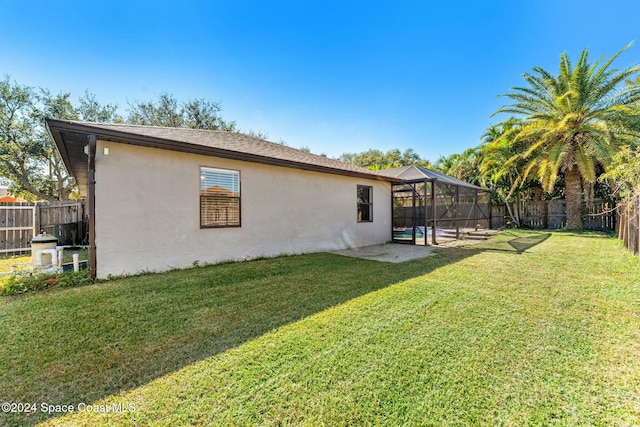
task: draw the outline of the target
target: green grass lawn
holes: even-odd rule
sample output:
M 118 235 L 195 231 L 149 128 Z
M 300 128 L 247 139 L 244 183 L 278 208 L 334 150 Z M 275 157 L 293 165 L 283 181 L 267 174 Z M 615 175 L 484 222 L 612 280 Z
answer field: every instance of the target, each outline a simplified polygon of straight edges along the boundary
M 130 404 L 131 413 L 77 413 L 62 417 L 41 413 L 0 415 L 0 424 L 103 425 L 253 425 L 257 424 L 352 425 L 640 425 L 640 277 L 636 260 L 616 240 L 599 233 L 505 232 L 480 245 L 442 250 L 437 256 L 395 265 L 325 254 L 316 254 L 229 264 L 120 279 L 83 287 L 0 299 L 0 401 L 62 404 Z

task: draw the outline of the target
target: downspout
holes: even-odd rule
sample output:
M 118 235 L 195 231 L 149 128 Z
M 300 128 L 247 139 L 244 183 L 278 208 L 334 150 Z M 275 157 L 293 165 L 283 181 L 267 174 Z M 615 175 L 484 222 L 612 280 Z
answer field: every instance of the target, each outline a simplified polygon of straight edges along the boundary
M 89 265 L 90 277 L 94 279 L 96 278 L 96 251 L 95 232 L 96 228 L 95 217 L 95 168 L 96 146 L 96 134 L 89 134 L 88 155 L 88 198 L 89 220 Z

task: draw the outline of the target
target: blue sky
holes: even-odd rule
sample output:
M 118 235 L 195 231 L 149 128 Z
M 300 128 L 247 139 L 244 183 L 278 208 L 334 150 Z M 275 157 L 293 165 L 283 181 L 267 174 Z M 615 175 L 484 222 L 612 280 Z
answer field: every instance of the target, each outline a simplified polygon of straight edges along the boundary
M 556 73 L 559 55 L 566 51 L 576 61 L 582 49 L 588 47 L 592 58 L 611 55 L 640 34 L 640 2 L 612 0 L 475 1 L 440 2 L 428 1 L 211 1 L 150 2 L 129 0 L 105 2 L 78 1 L 74 2 L 2 1 L 3 22 L 0 28 L 0 75 L 8 75 L 21 84 L 45 87 L 54 92 L 71 92 L 75 100 L 87 89 L 101 101 L 119 104 L 124 113 L 128 100 L 147 100 L 167 91 L 180 99 L 203 98 L 222 102 L 224 119 L 235 120 L 241 129 L 267 132 L 269 139 L 335 157 L 345 152 L 412 148 L 429 161 L 478 145 L 485 129 L 498 119 L 489 116 L 506 101 L 496 96 L 523 82 L 520 75 L 538 64 Z M 640 62 L 640 40 L 615 63 L 619 69 Z

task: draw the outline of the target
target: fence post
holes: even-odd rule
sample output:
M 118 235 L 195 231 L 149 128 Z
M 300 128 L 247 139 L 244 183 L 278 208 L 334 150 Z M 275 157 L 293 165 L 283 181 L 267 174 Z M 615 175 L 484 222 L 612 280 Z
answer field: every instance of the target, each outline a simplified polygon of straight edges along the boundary
M 549 212 L 551 205 L 550 201 L 546 201 L 545 206 L 546 207 L 544 211 L 543 220 L 543 227 L 544 229 L 548 229 L 549 227 Z
M 629 215 L 627 220 L 628 222 L 628 231 L 629 235 L 628 238 L 629 250 L 635 254 L 636 252 L 635 241 L 636 243 L 635 227 L 635 223 L 634 219 L 635 215 L 635 199 L 631 198 L 630 202 Z
M 34 230 L 34 237 L 38 234 L 40 234 L 41 217 L 41 213 L 40 211 L 41 207 L 41 203 L 36 203 L 34 207 L 34 224 L 33 222 Z
M 640 269 L 640 195 L 636 195 L 634 198 L 634 202 L 635 202 L 637 206 L 635 210 L 637 218 L 637 226 L 636 230 L 637 234 L 637 238 L 636 242 L 638 251 L 638 265 Z
M 493 205 L 492 201 L 493 197 L 493 194 L 490 194 L 489 203 L 488 202 L 489 218 L 489 227 L 488 227 L 491 231 L 493 228 Z M 476 193 L 476 197 L 477 199 L 477 195 Z
M 638 252 L 638 248 L 636 245 L 638 242 L 638 230 L 636 227 L 636 216 L 638 215 L 638 211 L 636 209 L 636 203 L 635 198 L 631 202 L 631 211 L 633 214 L 629 219 L 629 223 L 631 224 L 631 228 L 632 232 L 630 238 L 631 236 L 631 245 L 634 254 Z
M 37 232 L 37 213 L 36 215 L 37 210 L 37 206 L 33 206 L 32 217 L 32 225 L 33 229 L 32 234 L 32 239 L 36 237 L 38 233 Z
M 630 231 L 630 217 L 631 213 L 632 199 L 628 199 L 628 202 L 626 208 L 626 212 L 625 225 L 626 229 L 625 238 L 625 245 L 627 249 L 632 250 L 630 243 L 629 235 Z

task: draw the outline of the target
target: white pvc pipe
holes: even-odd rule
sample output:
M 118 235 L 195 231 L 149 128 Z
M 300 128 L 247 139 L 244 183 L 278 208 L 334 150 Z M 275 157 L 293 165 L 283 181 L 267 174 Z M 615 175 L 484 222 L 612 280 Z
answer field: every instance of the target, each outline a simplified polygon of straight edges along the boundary
M 65 249 L 61 246 L 57 246 L 56 249 L 58 252 L 58 259 L 57 266 L 61 271 L 64 256 L 63 255 L 63 249 Z M 54 264 L 55 266 L 55 263 Z
M 73 264 L 74 272 L 79 272 L 79 253 L 78 255 L 77 253 L 72 255 L 73 257 Z

